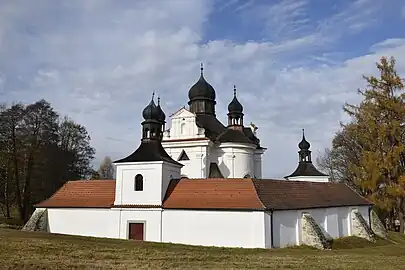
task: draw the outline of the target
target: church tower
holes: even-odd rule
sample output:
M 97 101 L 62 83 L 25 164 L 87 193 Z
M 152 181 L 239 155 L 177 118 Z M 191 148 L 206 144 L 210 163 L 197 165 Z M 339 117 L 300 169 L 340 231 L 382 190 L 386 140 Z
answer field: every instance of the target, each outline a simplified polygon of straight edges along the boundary
M 180 172 L 183 165 L 173 160 L 166 152 L 162 146 L 161 141 L 165 123 L 165 115 L 160 106 L 160 99 L 157 106 L 154 101 L 154 94 L 151 101 L 144 109 L 142 115 L 144 119 L 142 123 L 142 139 L 138 149 L 128 156 L 113 163 L 116 165 L 116 182 L 115 205 L 161 205 L 163 199 L 170 180 L 174 178 L 180 178 Z
M 236 86 L 234 85 L 233 95 L 234 93 L 234 95 L 232 100 L 228 106 L 228 127 L 236 129 L 243 129 L 243 115 L 244 117 L 243 111 L 243 107 L 241 103 L 238 100 L 236 96 Z
M 262 168 L 255 168 L 254 157 L 257 146 L 249 137 L 246 131 L 251 129 L 245 129 L 243 125 L 243 107 L 237 98 L 236 93 L 236 86 L 234 86 L 233 93 L 233 98 L 228 106 L 228 125 L 224 131 L 216 138 L 217 147 L 225 154 L 221 157 L 221 161 L 219 167 L 225 178 L 255 178 L 262 173 L 257 170 Z
M 188 103 L 190 112 L 194 113 L 198 115 L 210 115 L 215 116 L 216 94 L 214 89 L 205 79 L 203 73 L 203 64 L 201 64 L 201 71 L 199 80 L 191 87 L 188 94 L 189 98 L 189 102 Z
M 302 139 L 298 146 L 300 150 L 298 151 L 299 161 L 298 166 L 294 172 L 288 176 L 284 177 L 288 180 L 300 181 L 321 182 L 329 182 L 329 176 L 317 170 L 313 164 L 311 158 L 310 143 L 306 140 L 304 130 L 303 128 L 302 133 Z

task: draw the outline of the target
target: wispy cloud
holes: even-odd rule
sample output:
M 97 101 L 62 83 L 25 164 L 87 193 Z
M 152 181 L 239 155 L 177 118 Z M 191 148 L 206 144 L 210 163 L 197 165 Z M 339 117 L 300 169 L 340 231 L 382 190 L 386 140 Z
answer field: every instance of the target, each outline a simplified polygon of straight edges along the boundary
M 380 9 L 382 4 L 375 1 L 368 0 L 342 1 L 338 2 L 327 16 L 320 16 L 313 8 L 310 1 L 306 0 L 285 0 L 269 2 L 256 6 L 245 13 L 249 20 L 261 21 L 265 30 L 265 37 L 275 43 L 282 47 L 286 46 L 292 49 L 302 49 L 304 50 L 313 48 L 317 51 L 320 46 L 329 46 L 344 36 L 355 34 L 372 27 L 378 22 L 378 16 L 376 16 Z
M 349 28 L 358 23 L 364 23 L 368 27 L 380 18 L 368 1 L 350 1 L 316 20 L 311 17 L 311 1 L 279 1 L 271 5 L 266 0 L 267 12 L 272 12 L 278 19 L 267 20 L 266 16 L 251 21 L 253 30 L 268 24 L 280 34 L 273 39 L 241 41 L 215 39 L 202 43 L 209 16 L 214 15 L 212 1 L 199 0 L 147 1 L 44 1 L 1 1 L 0 7 L 0 94 L 2 99 L 10 103 L 16 100 L 31 102 L 40 98 L 48 99 L 58 111 L 71 117 L 88 128 L 99 159 L 106 155 L 119 158 L 134 150 L 140 138 L 141 111 L 148 102 L 153 89 L 162 97 L 163 108 L 168 115 L 187 103 L 187 90 L 199 77 L 199 62 L 204 60 L 206 77 L 216 89 L 218 117 L 225 122 L 227 104 L 232 99 L 232 84 L 238 85 L 238 94 L 245 108 L 245 123 L 252 121 L 258 125 L 262 144 L 269 148 L 263 168 L 266 176 L 283 176 L 295 168 L 297 158 L 296 154 L 301 128 L 306 128 L 315 152 L 328 145 L 343 116 L 341 106 L 345 101 L 357 102 L 356 89 L 364 84 L 360 75 L 375 72 L 374 62 L 382 55 L 393 55 L 400 59 L 405 57 L 404 34 L 387 39 L 385 35 L 379 36 L 377 44 L 354 56 L 348 54 L 348 48 L 339 48 L 339 52 L 323 53 L 324 46 L 358 31 L 361 27 Z M 253 1 L 240 12 L 251 12 L 263 8 Z M 234 1 L 223 9 L 234 10 L 239 8 L 248 1 Z M 318 59 L 322 65 L 313 66 L 300 59 Z M 405 63 L 398 61 L 399 72 L 405 74 Z M 232 29 L 234 25 L 219 25 L 217 30 Z

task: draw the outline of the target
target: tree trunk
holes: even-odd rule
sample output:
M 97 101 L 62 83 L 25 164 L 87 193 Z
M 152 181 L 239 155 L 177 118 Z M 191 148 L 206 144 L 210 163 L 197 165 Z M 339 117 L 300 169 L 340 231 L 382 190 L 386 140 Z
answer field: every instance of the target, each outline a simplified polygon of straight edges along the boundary
M 24 214 L 23 216 L 23 211 L 21 193 L 19 179 L 19 170 L 17 152 L 17 146 L 15 129 L 14 126 L 12 131 L 13 149 L 13 155 L 14 175 L 14 179 L 16 187 L 16 201 L 18 208 L 20 219 L 23 220 Z
M 23 212 L 22 219 L 25 222 L 27 222 L 29 218 L 29 204 L 31 200 L 31 184 L 30 186 L 32 173 L 33 163 L 33 154 L 30 154 L 28 158 L 27 170 L 25 180 L 23 196 L 22 204 L 22 208 Z
M 7 218 L 11 218 L 10 212 L 9 197 L 9 178 L 7 174 L 6 174 L 4 190 L 5 209 L 5 217 Z

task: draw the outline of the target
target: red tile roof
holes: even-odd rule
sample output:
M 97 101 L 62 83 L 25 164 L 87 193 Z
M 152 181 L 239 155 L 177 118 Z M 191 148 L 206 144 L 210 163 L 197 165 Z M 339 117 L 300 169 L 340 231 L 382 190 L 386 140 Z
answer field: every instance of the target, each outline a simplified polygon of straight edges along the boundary
M 68 207 L 75 208 L 73 207 L 84 208 L 110 208 L 114 204 L 115 196 L 115 180 L 78 180 L 76 181 L 70 181 L 66 183 L 48 199 L 36 205 L 37 208 L 49 208 Z
M 234 179 L 215 178 L 203 179 L 191 179 L 183 178 L 178 180 L 172 180 L 169 186 L 162 206 L 158 205 L 126 205 L 122 207 L 162 207 L 166 209 L 206 209 L 263 210 L 280 210 L 314 208 L 363 205 L 372 205 L 372 203 L 361 196 L 344 184 L 280 180 Z M 68 207 L 102 208 L 121 207 L 114 204 L 115 190 L 115 180 L 81 180 L 68 182 L 51 197 L 47 200 L 40 203 L 35 207 L 59 208 Z
M 163 205 L 164 208 L 191 209 L 265 209 L 257 194 L 253 182 L 249 179 L 240 179 L 210 178 L 208 179 L 188 179 L 172 180 L 169 186 Z

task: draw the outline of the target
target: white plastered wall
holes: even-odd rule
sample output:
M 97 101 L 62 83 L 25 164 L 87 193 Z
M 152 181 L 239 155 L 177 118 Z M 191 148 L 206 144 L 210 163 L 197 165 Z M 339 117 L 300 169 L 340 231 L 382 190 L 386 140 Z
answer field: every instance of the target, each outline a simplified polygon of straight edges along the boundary
M 369 206 L 355 206 L 353 207 L 345 207 L 323 208 L 301 210 L 273 211 L 273 243 L 275 247 L 283 247 L 296 245 L 300 244 L 301 240 L 300 227 L 301 229 L 301 218 L 303 213 L 309 213 L 319 225 L 323 227 L 328 234 L 330 234 L 332 238 L 336 238 L 348 236 L 351 236 L 350 228 L 351 224 L 350 215 L 353 209 L 357 209 L 362 215 L 367 222 L 369 222 Z
M 255 174 L 254 165 L 254 152 L 255 146 L 250 144 L 228 143 L 221 143 L 216 151 L 218 159 L 218 165 L 225 178 L 242 178 L 248 175 L 252 178 Z
M 160 205 L 166 192 L 166 190 L 171 178 L 179 178 L 181 169 L 180 165 L 159 161 L 152 162 L 145 162 L 123 163 L 116 164 L 116 182 L 115 205 L 143 204 L 152 205 Z M 143 191 L 135 191 L 135 177 L 137 174 L 141 174 L 143 178 Z
M 250 248 L 263 248 L 266 246 L 265 229 L 265 217 L 264 212 L 254 211 L 203 211 L 181 210 L 163 210 L 163 227 L 162 236 L 163 242 L 180 243 L 185 244 L 209 246 L 241 247 Z

